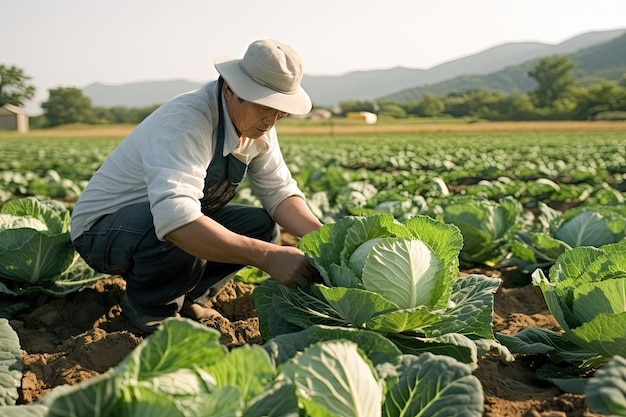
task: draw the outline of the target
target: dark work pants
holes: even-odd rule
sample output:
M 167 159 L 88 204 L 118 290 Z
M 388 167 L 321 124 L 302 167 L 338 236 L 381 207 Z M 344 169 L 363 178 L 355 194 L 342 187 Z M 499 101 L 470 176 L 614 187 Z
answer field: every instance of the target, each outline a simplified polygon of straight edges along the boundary
M 128 301 L 134 308 L 142 313 L 157 316 L 169 316 L 179 311 L 186 296 L 193 301 L 203 302 L 214 296 L 216 291 L 227 282 L 231 274 L 242 268 L 243 265 L 210 262 L 193 256 L 167 241 L 161 241 L 157 239 L 148 202 L 125 207 L 113 214 L 104 216 L 89 230 L 74 240 L 73 244 L 77 251 L 90 266 L 100 272 L 124 277 L 126 281 L 126 290 Z M 277 236 L 275 223 L 264 209 L 238 204 L 228 204 L 210 217 L 231 231 L 242 235 L 267 241 L 275 240 Z

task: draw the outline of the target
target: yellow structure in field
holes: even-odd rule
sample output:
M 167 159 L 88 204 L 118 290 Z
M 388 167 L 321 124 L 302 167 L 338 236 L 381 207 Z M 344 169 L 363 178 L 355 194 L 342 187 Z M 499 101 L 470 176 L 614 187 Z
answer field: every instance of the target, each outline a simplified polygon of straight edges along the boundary
M 362 111 L 360 112 L 349 112 L 345 115 L 347 119 L 356 120 L 361 120 L 365 122 L 367 124 L 375 124 L 377 121 L 377 115 L 373 113 L 369 112 Z

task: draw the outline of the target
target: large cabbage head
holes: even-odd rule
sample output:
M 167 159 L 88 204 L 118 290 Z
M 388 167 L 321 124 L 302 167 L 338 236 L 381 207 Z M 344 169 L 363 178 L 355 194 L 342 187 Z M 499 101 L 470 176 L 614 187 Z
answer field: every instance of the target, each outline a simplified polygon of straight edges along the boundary
M 299 246 L 320 272 L 327 287 L 343 287 L 361 289 L 378 294 L 402 310 L 423 305 L 430 308 L 445 307 L 452 290 L 452 284 L 458 275 L 458 255 L 463 243 L 461 234 L 455 226 L 442 223 L 426 216 L 417 216 L 403 223 L 398 222 L 388 213 L 371 216 L 351 216 L 343 218 L 303 237 Z
M 70 213 L 61 203 L 49 200 L 41 201 L 32 197 L 11 200 L 4 204 L 0 210 L 0 280 L 8 280 L 16 282 L 21 286 L 26 286 L 43 281 L 55 279 L 73 263 L 75 252 L 70 240 Z

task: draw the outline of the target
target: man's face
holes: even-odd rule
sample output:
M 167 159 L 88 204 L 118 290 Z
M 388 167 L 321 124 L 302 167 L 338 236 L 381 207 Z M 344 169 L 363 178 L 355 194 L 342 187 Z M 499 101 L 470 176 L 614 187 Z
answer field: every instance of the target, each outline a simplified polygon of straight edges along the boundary
M 228 112 L 239 135 L 254 139 L 259 138 L 272 128 L 278 122 L 289 114 L 263 105 L 241 99 L 229 88 L 227 84 L 224 84 L 224 94 L 226 99 Z

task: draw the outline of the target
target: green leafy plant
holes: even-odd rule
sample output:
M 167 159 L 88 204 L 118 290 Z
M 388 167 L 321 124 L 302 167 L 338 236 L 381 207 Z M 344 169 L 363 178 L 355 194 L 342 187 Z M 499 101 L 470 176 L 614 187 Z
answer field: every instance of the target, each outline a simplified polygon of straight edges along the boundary
M 219 341 L 218 331 L 187 319 L 168 320 L 152 335 L 143 340 L 130 355 L 115 367 L 93 379 L 73 386 L 59 386 L 34 404 L 24 405 L 8 404 L 1 409 L 4 417 L 68 417 L 92 415 L 118 417 L 142 415 L 177 417 L 241 416 L 246 417 L 279 416 L 353 416 L 357 417 L 438 416 L 444 409 L 446 416 L 481 417 L 484 408 L 482 387 L 468 366 L 448 357 L 426 354 L 419 356 L 401 354 L 393 344 L 377 333 L 354 332 L 349 329 L 312 328 L 297 336 L 299 350 L 294 350 L 292 340 L 285 338 L 273 341 L 266 346 L 244 345 L 228 351 Z M 2 350 L 11 348 L 3 343 Z
M 512 257 L 505 263 L 519 268 L 521 272 L 531 273 L 538 268 L 547 269 L 553 265 L 558 257 L 566 251 L 576 247 L 585 246 L 599 247 L 606 244 L 618 242 L 626 237 L 626 209 L 622 206 L 583 206 L 566 210 L 562 213 L 553 210 L 544 203 L 539 203 L 540 212 L 538 220 L 539 230 L 523 230 L 516 233 L 511 248 Z
M 514 353 L 529 354 L 547 354 L 555 362 L 565 362 L 573 364 L 583 372 L 606 362 L 615 355 L 626 356 L 626 256 L 626 240 L 596 248 L 587 246 L 574 248 L 562 254 L 549 271 L 549 279 L 540 268 L 533 273 L 533 284 L 541 289 L 549 309 L 563 330 L 559 332 L 532 327 L 525 328 L 514 336 L 500 334 L 496 337 Z M 558 383 L 557 379 L 549 379 L 553 382 Z
M 591 377 L 585 391 L 586 397 L 586 401 L 591 411 L 612 416 L 619 416 L 626 417 L 626 359 L 621 356 L 615 356 Z
M 446 223 L 451 223 L 458 227 L 463 237 L 463 245 L 459 258 L 461 263 L 467 266 L 481 264 L 489 266 L 495 266 L 508 254 L 513 236 L 521 227 L 523 219 L 523 209 L 519 201 L 512 197 L 504 197 L 496 201 L 473 196 L 454 198 L 442 205 L 435 213 L 435 218 Z
M 251 266 L 245 266 L 234 275 L 233 281 L 237 282 L 241 282 L 249 284 L 259 284 L 265 280 L 269 279 L 269 275 L 265 272 L 255 267 Z
M 0 293 L 16 295 L 38 292 L 59 295 L 75 291 L 105 276 L 96 273 L 83 262 L 74 249 L 70 240 L 70 211 L 60 203 L 52 200 L 38 200 L 35 196 L 7 201 L 0 210 L 0 255 L 2 262 L 0 269 Z
M 0 407 L 14 404 L 19 396 L 18 389 L 21 385 L 22 367 L 22 363 L 20 345 L 18 337 L 16 333 L 9 324 L 8 320 L 0 317 L 0 388 Z
M 403 223 L 398 222 L 390 213 L 371 216 L 347 216 L 303 237 L 299 245 L 311 262 L 319 271 L 324 281 L 305 288 L 289 289 L 269 279 L 253 291 L 261 333 L 267 339 L 288 333 L 296 332 L 316 324 L 345 327 L 379 332 L 391 340 L 405 353 L 417 354 L 428 351 L 449 355 L 463 362 L 475 365 L 479 355 L 493 348 L 501 348 L 492 335 L 493 294 L 500 285 L 500 280 L 476 274 L 459 278 L 458 255 L 463 243 L 461 234 L 456 226 L 443 223 L 426 216 L 417 216 Z M 501 354 L 506 357 L 508 352 L 502 349 Z

